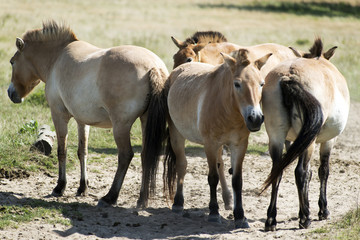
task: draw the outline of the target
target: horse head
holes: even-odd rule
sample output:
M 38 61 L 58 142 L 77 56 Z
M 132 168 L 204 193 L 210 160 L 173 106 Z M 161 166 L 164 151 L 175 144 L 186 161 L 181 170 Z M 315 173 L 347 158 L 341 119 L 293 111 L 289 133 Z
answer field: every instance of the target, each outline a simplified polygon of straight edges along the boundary
M 239 49 L 239 50 L 232 52 L 231 56 L 221 53 L 226 63 L 230 68 L 232 73 L 234 91 L 238 101 L 240 111 L 243 117 L 249 131 L 253 132 L 260 130 L 261 125 L 264 121 L 264 117 L 260 105 L 262 88 L 265 82 L 260 73 L 260 70 L 272 54 L 272 52 L 252 62 L 248 57 L 249 51 L 246 49 Z
M 173 37 L 171 37 L 171 38 L 175 45 L 179 48 L 178 52 L 174 54 L 173 58 L 174 60 L 174 64 L 173 68 L 175 68 L 178 66 L 187 62 L 200 61 L 199 54 L 200 50 L 201 50 L 205 47 L 207 43 L 198 43 L 200 44 L 193 43 L 186 41 L 180 41 Z
M 29 94 L 34 87 L 39 84 L 40 81 L 36 74 L 36 70 L 35 70 L 33 65 L 28 60 L 27 47 L 25 42 L 21 38 L 17 38 L 16 43 L 17 51 L 11 59 L 10 62 L 12 66 L 12 73 L 11 82 L 8 89 L 8 95 L 12 102 L 17 103 L 21 103 L 24 97 Z

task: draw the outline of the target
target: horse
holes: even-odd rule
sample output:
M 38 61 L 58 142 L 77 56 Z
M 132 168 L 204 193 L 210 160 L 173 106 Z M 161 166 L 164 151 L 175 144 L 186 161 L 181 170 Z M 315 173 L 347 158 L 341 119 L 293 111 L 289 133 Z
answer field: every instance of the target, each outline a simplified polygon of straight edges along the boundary
M 274 67 L 284 60 L 295 58 L 299 52 L 295 52 L 287 47 L 279 44 L 271 43 L 265 43 L 252 46 L 241 46 L 233 43 L 227 42 L 226 38 L 214 38 L 211 33 L 206 39 L 206 32 L 202 32 L 202 38 L 195 38 L 200 40 L 196 43 L 192 40 L 194 37 L 189 38 L 182 42 L 174 37 L 170 37 L 174 43 L 179 49 L 173 56 L 174 62 L 174 68 L 186 62 L 201 62 L 216 65 L 223 63 L 223 59 L 220 54 L 220 52 L 228 54 L 241 48 L 249 50 L 253 54 L 256 59 L 268 53 L 272 53 L 273 55 L 261 70 L 261 75 L 265 78 L 268 72 Z
M 155 136 L 146 136 L 145 132 L 148 115 L 148 106 L 152 104 L 154 97 L 161 92 L 168 75 L 167 69 L 163 61 L 151 51 L 141 47 L 128 45 L 102 49 L 83 41 L 78 40 L 72 30 L 64 24 L 58 24 L 54 21 L 43 22 L 43 29 L 28 30 L 21 38 L 16 38 L 17 51 L 10 61 L 12 68 L 11 82 L 7 93 L 12 102 L 21 103 L 24 99 L 40 81 L 45 82 L 45 95 L 51 111 L 52 118 L 56 131 L 58 146 L 59 173 L 56 187 L 53 189 L 52 196 L 62 196 L 66 187 L 66 173 L 68 122 L 72 117 L 76 120 L 78 128 L 78 157 L 80 161 L 81 170 L 80 185 L 77 191 L 77 195 L 86 195 L 88 190 L 88 179 L 86 171 L 87 165 L 89 126 L 104 128 L 112 128 L 118 151 L 118 165 L 112 185 L 108 193 L 99 200 L 98 206 L 102 207 L 116 204 L 125 175 L 134 154 L 130 143 L 130 131 L 135 119 L 140 118 L 142 130 L 142 142 L 149 141 Z M 151 170 L 151 163 L 146 162 L 146 148 L 141 152 L 142 168 L 142 183 L 138 206 L 146 206 L 149 193 L 148 188 Z
M 245 228 L 249 226 L 242 207 L 242 165 L 247 148 L 249 134 L 259 130 L 264 120 L 260 105 L 261 91 L 264 81 L 260 74 L 260 70 L 272 54 L 270 53 L 258 59 L 253 59 L 247 49 L 241 49 L 229 55 L 222 54 L 225 60 L 223 64 L 215 66 L 209 64 L 194 62 L 183 64 L 172 71 L 165 85 L 162 103 L 155 106 L 165 106 L 163 115 L 167 115 L 168 129 L 168 143 L 166 148 L 164 164 L 165 168 L 164 181 L 172 198 L 173 190 L 177 174 L 177 187 L 172 210 L 176 212 L 182 212 L 184 202 L 183 185 L 187 164 L 185 153 L 185 139 L 204 145 L 205 152 L 209 168 L 208 181 L 210 188 L 209 221 L 219 222 L 221 219 L 218 211 L 219 207 L 217 202 L 216 189 L 219 179 L 217 166 L 222 154 L 222 145 L 228 145 L 231 151 L 231 164 L 233 169 L 232 182 L 234 194 L 234 207 L 235 227 Z M 156 124 L 148 129 L 157 129 Z
M 334 53 L 335 47 L 323 54 L 323 45 L 321 39 L 317 37 L 309 53 L 303 54 L 297 53 L 302 57 L 286 61 L 278 65 L 267 75 L 262 93 L 262 104 L 266 129 L 269 139 L 269 150 L 273 164 L 271 172 L 264 184 L 263 190 L 272 185 L 271 201 L 268 208 L 265 226 L 265 231 L 276 231 L 276 208 L 277 194 L 281 179 L 283 170 L 298 157 L 298 161 L 295 171 L 295 178 L 298 191 L 300 208 L 299 213 L 299 228 L 308 228 L 311 224 L 308 193 L 312 173 L 310 169 L 310 162 L 315 144 L 320 142 L 320 165 L 318 173 L 320 181 L 319 211 L 318 216 L 320 220 L 327 219 L 330 213 L 327 207 L 327 199 L 326 195 L 327 181 L 329 174 L 329 158 L 337 137 L 344 129 L 348 118 L 350 101 L 349 92 L 345 78 L 329 60 Z M 285 140 L 294 141 L 283 156 L 283 148 Z
M 171 38 L 174 43 L 180 50 L 173 56 L 174 62 L 173 69 L 182 64 L 187 62 L 191 62 L 195 60 L 195 59 L 200 62 L 199 53 L 207 44 L 214 43 L 218 43 L 227 42 L 227 38 L 221 33 L 216 31 L 198 31 L 184 41 L 178 41 L 175 37 L 171 36 Z M 202 61 L 208 63 L 210 62 Z M 231 52 L 225 52 L 230 53 Z
M 241 48 L 247 49 L 253 56 L 253 58 L 258 58 L 272 52 L 272 56 L 260 70 L 261 74 L 265 78 L 268 72 L 279 63 L 285 60 L 297 57 L 299 53 L 293 49 L 277 44 L 271 43 L 266 43 L 252 46 L 244 47 L 228 42 L 225 36 L 219 32 L 208 31 L 206 32 L 197 32 L 195 33 L 184 41 L 177 40 L 176 38 L 172 37 L 171 38 L 174 43 L 179 49 L 173 56 L 174 62 L 174 68 L 187 62 L 201 62 L 216 65 L 223 63 L 223 58 L 220 53 L 221 52 L 229 54 Z M 223 201 L 224 199 L 225 209 L 230 210 L 231 208 L 231 194 L 227 186 L 227 185 L 224 173 L 224 164 L 221 157 L 219 159 L 219 174 L 222 191 Z M 228 170 L 231 174 L 232 169 Z

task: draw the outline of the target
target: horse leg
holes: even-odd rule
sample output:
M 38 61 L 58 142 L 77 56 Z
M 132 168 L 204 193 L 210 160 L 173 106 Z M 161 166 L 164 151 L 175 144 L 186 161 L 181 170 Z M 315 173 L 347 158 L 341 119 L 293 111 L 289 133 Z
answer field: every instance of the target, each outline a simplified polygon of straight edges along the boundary
M 224 162 L 222 158 L 223 148 L 220 148 L 218 154 L 218 172 L 221 186 L 222 190 L 222 196 L 226 210 L 230 210 L 232 209 L 231 202 L 231 198 L 232 198 L 230 190 L 228 188 L 224 172 Z
M 277 198 L 279 186 L 281 181 L 282 175 L 280 175 L 276 182 L 272 184 L 272 188 L 270 204 L 267 211 L 267 219 L 265 223 L 265 231 L 275 231 L 277 223 L 276 219 L 277 213 L 277 208 L 276 206 L 277 202 Z M 278 163 L 281 161 L 284 144 L 284 141 L 271 141 L 270 139 L 269 146 L 269 150 L 273 165 L 272 167 L 273 169 L 277 167 Z
M 116 204 L 119 194 L 122 185 L 127 171 L 130 163 L 134 155 L 131 145 L 130 140 L 130 134 L 131 124 L 126 124 L 123 122 L 113 122 L 113 133 L 116 143 L 118 150 L 118 167 L 111 187 L 109 191 L 105 196 L 100 199 L 98 203 L 98 207 L 105 207 Z
M 318 173 L 320 181 L 320 195 L 318 203 L 320 209 L 318 214 L 319 220 L 322 220 L 327 219 L 330 213 L 327 208 L 327 198 L 326 196 L 327 182 L 329 174 L 329 161 L 330 155 L 335 139 L 333 139 L 329 141 L 321 144 L 320 149 L 320 165 Z
M 80 185 L 77 191 L 77 196 L 83 196 L 87 195 L 88 185 L 88 180 L 86 168 L 88 151 L 88 140 L 90 127 L 87 125 L 82 124 L 78 122 L 78 152 L 77 152 L 80 163 L 81 170 Z
M 305 152 L 299 156 L 299 160 L 297 166 L 295 170 L 296 183 L 298 191 L 299 201 L 300 205 L 299 216 L 300 221 L 298 226 L 302 229 L 305 229 L 309 227 L 311 223 L 310 214 L 310 210 L 308 196 L 309 184 L 311 179 L 312 173 L 310 169 L 310 162 L 312 154 L 314 150 L 315 143 L 312 143 Z
M 52 117 L 56 131 L 56 133 L 58 145 L 57 154 L 58 152 L 59 174 L 57 184 L 57 185 L 53 190 L 52 195 L 55 196 L 62 196 L 66 187 L 66 169 L 67 147 L 67 143 L 68 129 L 67 125 L 70 118 L 71 117 L 64 117 L 63 115 L 59 115 L 52 112 Z
M 244 217 L 244 212 L 242 204 L 242 184 L 243 186 L 242 172 L 243 162 L 248 144 L 248 135 L 245 136 L 247 137 L 243 137 L 237 146 L 231 146 L 231 162 L 233 171 L 232 180 L 232 184 L 234 195 L 234 209 L 233 211 L 235 223 L 235 228 L 249 228 L 248 222 L 245 216 Z
M 176 165 L 177 183 L 177 187 L 172 208 L 173 213 L 174 212 L 180 213 L 183 211 L 184 201 L 183 190 L 184 178 L 186 173 L 187 165 L 187 160 L 185 154 L 185 141 L 184 137 L 180 134 L 174 125 L 170 120 L 169 122 L 169 130 L 171 145 L 173 150 L 176 157 Z
M 219 212 L 219 208 L 217 198 L 217 187 L 219 180 L 219 176 L 217 168 L 217 157 L 219 149 L 215 147 L 210 144 L 205 144 L 204 147 L 206 155 L 209 168 L 208 177 L 208 183 L 210 187 L 210 198 L 209 209 L 210 211 L 208 219 L 209 222 L 221 222 L 221 218 Z M 213 150 L 216 149 L 215 151 Z

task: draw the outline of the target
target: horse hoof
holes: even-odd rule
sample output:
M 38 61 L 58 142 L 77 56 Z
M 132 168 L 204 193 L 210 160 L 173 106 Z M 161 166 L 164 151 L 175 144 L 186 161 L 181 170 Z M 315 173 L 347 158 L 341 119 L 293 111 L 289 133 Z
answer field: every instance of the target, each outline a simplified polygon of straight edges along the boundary
M 302 229 L 307 229 L 311 224 L 311 220 L 310 219 L 306 219 L 305 221 L 300 220 L 299 224 L 299 228 Z
M 236 229 L 241 228 L 250 228 L 250 227 L 246 218 L 241 219 L 235 220 L 235 227 Z
M 232 210 L 232 206 L 229 204 L 230 205 L 225 204 L 225 210 Z
M 272 218 L 269 218 L 265 223 L 265 231 L 276 231 L 276 220 Z
M 76 195 L 77 196 L 87 196 L 87 190 L 82 190 L 78 189 Z
M 222 223 L 221 222 L 221 218 L 219 214 L 210 214 L 208 217 L 208 222 Z
M 271 231 L 276 231 L 276 225 L 272 225 L 274 226 L 265 226 L 265 230 L 266 232 Z
M 172 212 L 179 214 L 181 214 L 182 213 L 184 208 L 182 207 L 184 206 L 173 205 L 172 208 Z
M 143 209 L 147 207 L 147 204 L 145 202 L 141 201 L 137 201 L 137 205 L 136 208 L 141 209 Z
M 105 208 L 110 207 L 113 205 L 109 203 L 103 199 L 100 199 L 98 202 L 97 207 L 100 208 Z
M 60 190 L 56 187 L 57 188 L 54 188 L 51 195 L 55 197 L 59 197 L 63 196 L 64 190 L 65 189 Z
M 329 219 L 328 218 L 330 214 L 331 213 L 327 210 L 323 211 L 319 211 L 318 216 L 320 221 L 323 220 Z

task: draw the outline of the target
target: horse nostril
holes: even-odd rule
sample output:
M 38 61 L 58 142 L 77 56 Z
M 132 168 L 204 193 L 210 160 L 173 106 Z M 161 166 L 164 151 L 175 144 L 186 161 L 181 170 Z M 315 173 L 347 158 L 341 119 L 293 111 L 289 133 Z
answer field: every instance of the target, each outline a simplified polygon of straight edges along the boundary
M 249 115 L 247 119 L 248 119 L 249 122 L 254 122 L 254 117 L 251 115 Z

